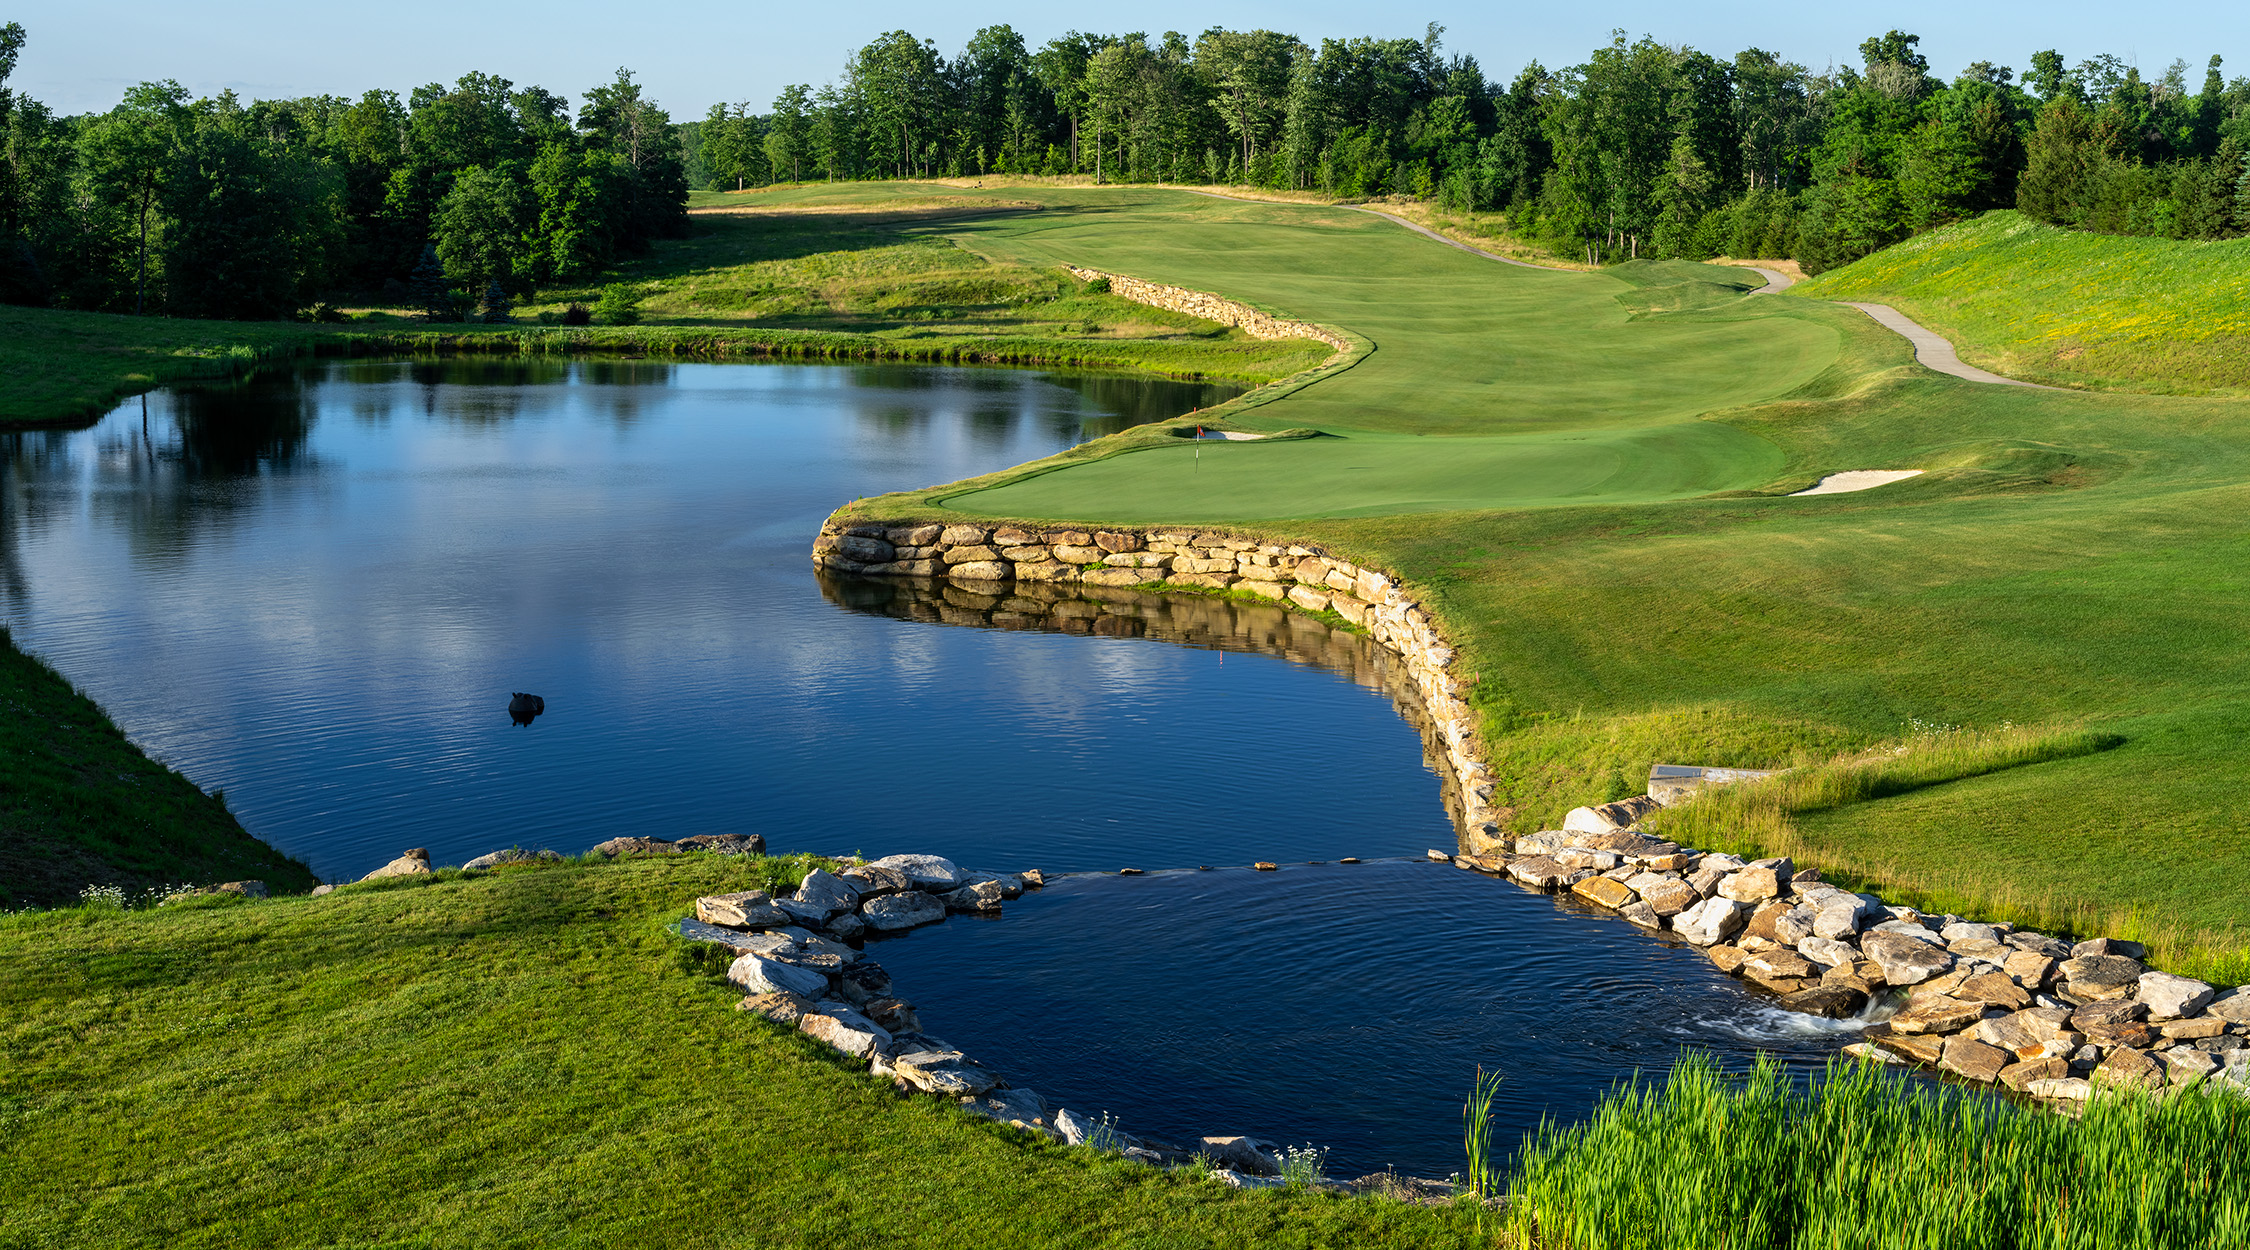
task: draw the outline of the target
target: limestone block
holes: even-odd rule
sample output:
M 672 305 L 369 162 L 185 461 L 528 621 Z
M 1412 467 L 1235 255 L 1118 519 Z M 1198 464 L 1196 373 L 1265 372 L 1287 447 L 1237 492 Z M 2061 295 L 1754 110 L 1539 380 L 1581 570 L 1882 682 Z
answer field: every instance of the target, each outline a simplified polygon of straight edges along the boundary
M 1232 574 L 1237 566 L 1232 559 L 1222 558 L 1218 559 L 1195 556 L 1182 555 L 1172 558 L 1171 567 L 1176 573 L 1219 573 Z
M 895 545 L 923 547 L 940 542 L 945 527 L 936 523 L 909 527 L 894 527 L 888 531 L 887 538 Z
M 1042 564 L 1019 564 L 1014 566 L 1014 574 L 1017 582 L 1062 582 L 1079 580 L 1080 575 L 1077 565 L 1050 562 Z
M 1015 566 L 1005 561 L 995 560 L 964 563 L 948 566 L 947 573 L 952 579 L 962 580 L 1000 582 L 1010 580 L 1014 575 Z
M 1326 610 L 1330 601 L 1328 593 L 1299 583 L 1289 590 L 1288 599 L 1308 611 L 1317 613 Z
M 1950 954 L 1933 945 L 1898 932 L 1878 928 L 1866 934 L 1861 941 L 1862 951 L 1879 966 L 1887 983 L 1896 987 L 1918 984 L 1951 969 L 1954 961 Z
M 1043 545 L 1002 546 L 999 551 L 999 557 L 1014 563 L 1042 563 L 1050 561 L 1052 549 Z
M 1113 567 L 1159 569 L 1166 567 L 1171 561 L 1172 557 L 1159 552 L 1145 551 L 1114 554 L 1106 557 L 1103 563 Z
M 1367 605 L 1363 601 L 1346 594 L 1335 594 L 1330 599 L 1327 609 L 1355 625 L 1363 624 L 1367 616 Z
M 1249 577 L 1245 577 L 1235 585 L 1237 589 L 1244 590 L 1269 598 L 1281 600 L 1289 593 L 1281 583 Z
M 1698 945 L 1710 946 L 1740 931 L 1746 925 L 1748 908 L 1732 900 L 1715 897 L 1703 900 L 1674 917 L 1672 921 L 1673 930 L 1689 941 Z
M 1042 545 L 1044 541 L 1040 531 L 1028 530 L 1014 526 L 1003 526 L 993 531 L 989 540 L 995 545 L 1006 547 Z
M 1112 554 L 1135 552 L 1143 550 L 1146 542 L 1140 535 L 1122 531 L 1105 531 L 1095 534 L 1095 544 L 1104 551 Z
M 1082 571 L 1079 579 L 1083 584 L 1124 587 L 1161 579 L 1163 575 L 1161 570 L 1133 568 L 1090 568 Z
M 1082 530 L 1048 530 L 1044 536 L 1046 542 L 1053 545 L 1084 546 L 1093 545 L 1093 535 Z
M 2207 983 L 2160 972 L 2150 972 L 2139 976 L 2137 998 L 2148 1006 L 2148 1019 L 2152 1021 L 2174 1020 L 2194 1015 L 2213 999 L 2215 989 Z
M 1092 565 L 1101 564 L 1109 554 L 1098 546 L 1058 544 L 1052 548 L 1054 558 L 1060 562 L 1076 565 Z
M 761 954 L 749 953 L 739 957 L 730 964 L 727 975 L 729 981 L 752 995 L 784 993 L 814 998 L 825 995 L 828 990 L 828 976 L 822 972 L 777 960 Z
M 1964 1036 L 1947 1037 L 1943 1046 L 1938 1064 L 1941 1070 L 1950 1071 L 1970 1079 L 1988 1083 L 1995 1081 L 2010 1064 L 2011 1057 L 2000 1049 Z
M 1572 894 L 1608 908 L 1619 908 L 1634 900 L 1634 891 L 1622 883 L 1598 875 L 1578 882 L 1571 887 Z
M 948 546 L 974 546 L 986 543 L 991 533 L 985 528 L 967 525 L 950 525 L 943 529 L 938 541 Z
M 870 564 L 889 562 L 896 558 L 896 550 L 893 544 L 882 538 L 847 535 L 837 540 L 836 552 L 848 559 Z
M 1231 574 L 1221 573 L 1183 573 L 1175 572 L 1166 579 L 1171 582 L 1184 585 L 1201 586 L 1214 589 L 1225 589 L 1232 585 L 1236 579 Z

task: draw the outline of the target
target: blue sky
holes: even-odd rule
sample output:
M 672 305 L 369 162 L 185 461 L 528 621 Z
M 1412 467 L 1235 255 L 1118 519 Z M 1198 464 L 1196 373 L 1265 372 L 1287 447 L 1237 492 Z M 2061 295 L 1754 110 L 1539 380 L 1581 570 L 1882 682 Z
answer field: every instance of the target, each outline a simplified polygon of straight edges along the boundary
M 1855 59 L 1859 40 L 1894 27 L 1918 34 L 1935 70 L 1946 76 L 1980 58 L 2022 68 L 2036 49 L 2056 46 L 2072 61 L 2112 51 L 2155 75 L 2178 56 L 2191 62 L 2194 82 L 2213 51 L 2230 57 L 2229 77 L 2250 73 L 2250 5 L 2222 0 L 2186 0 L 2149 9 L 2134 4 L 1989 0 L 1980 4 L 1918 0 L 1890 4 L 1728 3 L 1687 6 L 1636 0 L 1608 3 L 1366 5 L 1319 0 L 1063 5 L 994 0 L 973 4 L 842 3 L 777 5 L 750 0 L 680 0 L 661 6 L 578 0 L 394 0 L 378 6 L 271 0 L 66 0 L 35 8 L 0 5 L 0 21 L 21 20 L 31 39 L 14 84 L 64 113 L 107 109 L 135 81 L 175 77 L 199 95 L 230 88 L 248 97 L 359 93 L 374 86 L 400 90 L 478 69 L 575 97 L 627 64 L 678 120 L 699 116 L 712 102 L 749 100 L 762 109 L 789 81 L 829 82 L 850 50 L 880 31 L 902 27 L 934 40 L 950 56 L 978 26 L 1007 22 L 1035 45 L 1067 29 L 1197 32 L 1213 25 L 1282 30 L 1310 40 L 1351 35 L 1419 36 L 1427 20 L 1445 25 L 1448 50 L 1476 55 L 1491 76 L 1507 77 L 1533 58 L 1553 67 L 1578 62 L 1615 27 L 1725 55 L 1754 44 L 1818 68 Z

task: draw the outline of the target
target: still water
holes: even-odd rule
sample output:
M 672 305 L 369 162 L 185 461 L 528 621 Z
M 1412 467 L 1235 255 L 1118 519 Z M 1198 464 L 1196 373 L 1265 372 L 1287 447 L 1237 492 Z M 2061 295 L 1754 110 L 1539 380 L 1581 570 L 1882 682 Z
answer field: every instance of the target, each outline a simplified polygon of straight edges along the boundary
M 0 435 L 0 622 L 108 709 L 135 742 L 226 798 L 248 829 L 335 880 L 356 877 L 413 845 L 445 864 L 516 843 L 573 852 L 618 834 L 762 833 L 775 850 L 941 853 L 974 867 L 1070 872 L 1140 866 L 1152 875 L 1067 877 L 990 921 L 958 920 L 878 947 L 929 1028 L 1052 1098 L 1159 1136 L 1243 1132 L 1335 1147 L 1332 1171 L 1456 1169 L 1460 1096 L 1478 1064 L 1506 1070 L 1502 1139 L 1548 1115 L 1575 1117 L 1616 1080 L 1694 1043 L 1740 1059 L 1761 1045 L 1811 1063 L 1834 1045 L 1814 1024 L 1764 1010 L 1699 956 L 1494 881 L 1395 858 L 1453 844 L 1439 783 L 1380 652 L 1276 610 L 1115 594 L 1030 615 L 978 598 L 816 576 L 807 555 L 823 516 L 851 498 L 989 472 L 1134 423 L 1219 402 L 1222 387 L 1018 371 L 908 367 L 451 361 L 322 364 L 225 388 L 173 388 L 125 404 L 85 431 Z M 547 713 L 519 728 L 506 710 L 513 690 L 541 694 Z

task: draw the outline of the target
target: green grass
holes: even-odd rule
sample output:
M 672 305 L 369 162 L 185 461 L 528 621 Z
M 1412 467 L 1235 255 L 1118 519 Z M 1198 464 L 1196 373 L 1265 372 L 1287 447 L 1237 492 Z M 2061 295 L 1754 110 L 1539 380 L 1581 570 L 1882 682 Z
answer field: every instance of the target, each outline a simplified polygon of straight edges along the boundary
M 0 909 L 58 905 L 75 899 L 89 885 L 114 886 L 134 895 L 178 885 L 261 878 L 274 890 L 309 890 L 315 882 L 309 868 L 248 835 L 219 798 L 204 794 L 183 776 L 147 758 L 122 735 L 97 706 L 38 660 L 17 651 L 0 630 Z
M 1058 258 L 1234 295 L 1364 336 L 1374 351 L 1307 384 L 1246 395 L 1221 412 L 1236 429 L 1314 428 L 1333 437 L 1205 447 L 1201 469 L 1166 431 L 1148 428 L 997 475 L 864 502 L 854 515 L 1179 520 L 1328 548 L 1401 574 L 1459 645 L 1512 828 L 1553 828 L 1570 807 L 1640 792 L 1652 762 L 1769 767 L 1813 764 L 1908 739 L 1914 719 L 1989 730 L 2007 722 L 2117 735 L 2117 749 L 1952 780 L 1792 817 L 1815 862 L 1862 866 L 1873 887 L 1998 903 L 2158 934 L 2174 967 L 2242 976 L 2250 942 L 2238 881 L 2250 870 L 2235 791 L 2250 714 L 2250 655 L 2236 644 L 2250 609 L 2250 404 L 2229 398 L 2054 392 L 1976 385 L 1920 369 L 1905 342 L 1854 312 L 1809 300 L 1735 297 L 1752 278 L 1684 264 L 1625 266 L 1599 274 L 1540 274 L 1470 257 L 1368 216 L 1315 206 L 1237 204 L 1156 191 L 1091 191 L 1068 213 L 1005 216 L 954 227 L 978 251 Z M 1924 476 L 1866 493 L 1789 499 L 1825 472 L 1920 467 Z
M 2103 235 L 2042 226 L 2013 211 L 1994 211 L 1975 220 L 1932 231 L 1800 284 L 1790 293 L 1820 299 L 1886 302 L 1953 340 L 1965 360 L 2011 376 L 2045 383 L 2185 394 L 2250 391 L 2250 237 L 2201 243 Z
M 1451 1212 L 1319 1194 L 1251 1193 L 1032 1140 L 921 1098 L 906 1099 L 809 1040 L 733 1008 L 735 999 L 665 930 L 694 896 L 766 881 L 758 860 L 681 856 L 351 886 L 327 898 L 192 902 L 151 912 L 65 911 L 0 919 L 0 1033 L 9 1060 L 0 1070 L 0 1247 L 686 1247 L 1471 1246 L 1469 1222 Z
M 1708 1061 L 1687 1059 L 1665 1081 L 1628 1087 L 1607 1098 L 1584 1124 L 1548 1127 L 1519 1158 L 1509 1217 L 1519 1243 L 1596 1250 L 1955 1250 L 2155 1250 L 2250 1243 L 2250 1098 L 2185 1091 L 2160 1099 L 2134 1094 L 2094 1098 L 2081 1121 L 1976 1093 L 1945 1089 L 1870 1065 L 1836 1063 L 1808 1091 L 1767 1060 L 1744 1081 L 1729 1079 Z

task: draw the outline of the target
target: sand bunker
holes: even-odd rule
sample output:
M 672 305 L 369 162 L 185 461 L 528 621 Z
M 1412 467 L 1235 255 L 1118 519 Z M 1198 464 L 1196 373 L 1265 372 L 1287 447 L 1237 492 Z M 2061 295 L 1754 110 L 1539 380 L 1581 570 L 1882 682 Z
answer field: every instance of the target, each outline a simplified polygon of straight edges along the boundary
M 1860 470 L 1840 472 L 1823 477 L 1812 488 L 1792 493 L 1791 497 L 1844 493 L 1861 491 L 1920 475 L 1923 470 Z

